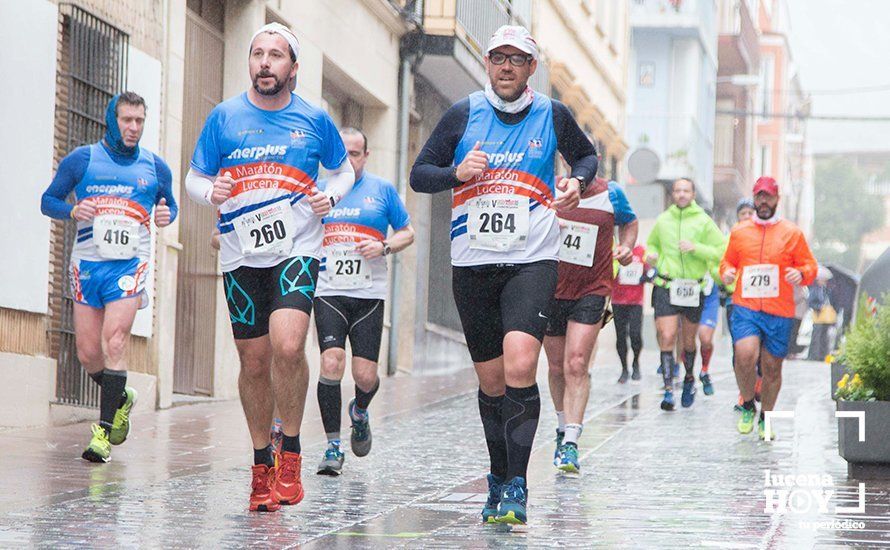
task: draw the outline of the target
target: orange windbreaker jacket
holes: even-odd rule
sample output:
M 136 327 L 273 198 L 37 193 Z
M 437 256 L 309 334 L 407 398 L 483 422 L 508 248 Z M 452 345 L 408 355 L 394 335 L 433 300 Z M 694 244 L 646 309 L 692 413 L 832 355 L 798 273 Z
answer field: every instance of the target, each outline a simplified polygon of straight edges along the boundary
M 788 318 L 794 317 L 795 309 L 793 286 L 785 280 L 785 271 L 789 266 L 798 270 L 804 275 L 801 285 L 808 286 L 815 280 L 818 266 L 801 230 L 792 222 L 783 219 L 768 225 L 758 224 L 750 220 L 736 225 L 731 232 L 728 245 L 720 265 L 721 278 L 727 269 L 735 267 L 737 284 L 732 299 L 733 304 L 757 311 Z M 779 296 L 775 298 L 743 298 L 741 281 L 745 267 L 759 264 L 774 264 L 778 266 L 779 280 Z

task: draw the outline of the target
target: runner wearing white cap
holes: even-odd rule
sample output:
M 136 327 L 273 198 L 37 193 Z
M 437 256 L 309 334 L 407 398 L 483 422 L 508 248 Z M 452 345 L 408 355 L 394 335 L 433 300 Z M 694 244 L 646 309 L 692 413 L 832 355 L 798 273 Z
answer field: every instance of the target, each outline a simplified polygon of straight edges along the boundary
M 527 82 L 537 68 L 538 46 L 525 28 L 504 25 L 489 40 L 485 62 L 489 80 L 484 89 L 453 105 L 441 119 L 412 167 L 410 182 L 414 191 L 426 193 L 452 191 L 451 253 L 453 294 L 469 350 L 479 381 L 478 404 L 490 456 L 489 497 L 481 515 L 484 522 L 526 523 L 527 468 L 540 413 L 540 398 L 536 380 L 536 367 L 547 322 L 547 311 L 556 286 L 560 236 L 557 214 L 576 208 L 581 194 L 597 173 L 596 151 L 565 105 L 531 89 Z M 554 178 L 554 159 L 558 150 L 571 167 L 571 175 Z

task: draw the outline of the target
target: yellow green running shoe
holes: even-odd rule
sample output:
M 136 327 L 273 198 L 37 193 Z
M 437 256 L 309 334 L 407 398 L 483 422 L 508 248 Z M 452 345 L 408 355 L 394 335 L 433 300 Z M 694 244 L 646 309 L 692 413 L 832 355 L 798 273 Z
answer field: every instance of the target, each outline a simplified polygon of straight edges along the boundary
M 743 409 L 741 418 L 739 420 L 737 425 L 739 433 L 744 434 L 748 434 L 752 432 L 754 425 L 754 421 L 756 413 L 756 409 Z
M 758 421 L 758 434 L 760 439 L 765 441 L 766 437 L 765 421 L 762 419 Z M 770 427 L 770 435 L 769 439 L 771 441 L 776 439 L 776 434 L 774 430 Z
M 105 431 L 106 430 L 97 424 L 92 424 L 91 429 L 93 435 L 89 445 L 82 454 L 82 458 L 88 461 L 98 463 L 104 463 L 110 460 L 111 444 Z
M 131 387 L 125 387 L 126 401 L 119 407 L 115 413 L 111 430 L 109 437 L 109 442 L 113 445 L 120 445 L 127 439 L 131 426 L 129 415 L 137 400 L 138 395 L 135 389 Z

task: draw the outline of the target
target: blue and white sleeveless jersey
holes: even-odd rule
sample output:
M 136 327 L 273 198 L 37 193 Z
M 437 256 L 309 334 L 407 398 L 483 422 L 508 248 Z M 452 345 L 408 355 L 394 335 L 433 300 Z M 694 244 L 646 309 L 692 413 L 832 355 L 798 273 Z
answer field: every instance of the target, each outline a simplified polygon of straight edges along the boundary
M 120 259 L 101 254 L 94 239 L 109 245 L 121 245 L 118 241 L 121 237 L 120 226 L 129 225 L 138 244 L 131 241 L 123 244 L 135 245 L 132 257 L 147 261 L 150 255 L 151 239 L 150 233 L 151 213 L 158 197 L 159 185 L 154 154 L 145 148 L 140 148 L 137 160 L 128 166 L 116 163 L 100 143 L 95 143 L 90 146 L 89 162 L 83 176 L 74 189 L 77 202 L 89 198 L 97 205 L 94 220 L 77 222 L 77 234 L 71 258 L 73 260 L 102 261 Z M 112 223 L 104 223 L 110 219 Z
M 555 196 L 554 162 L 557 144 L 553 123 L 552 103 L 549 97 L 536 93 L 529 113 L 519 124 L 509 125 L 501 122 L 482 91 L 469 95 L 470 111 L 466 130 L 455 151 L 454 164 L 458 165 L 479 141 L 488 158 L 489 167 L 480 175 L 453 189 L 452 194 L 451 251 L 453 266 L 472 266 L 506 263 L 529 263 L 537 261 L 558 259 L 559 229 L 555 211 L 551 206 Z

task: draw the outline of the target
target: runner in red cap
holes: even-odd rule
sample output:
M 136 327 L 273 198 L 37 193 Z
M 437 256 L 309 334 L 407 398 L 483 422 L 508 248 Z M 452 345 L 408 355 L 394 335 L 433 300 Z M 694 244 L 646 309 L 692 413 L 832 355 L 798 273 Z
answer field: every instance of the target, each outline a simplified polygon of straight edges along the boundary
M 735 350 L 735 373 L 743 401 L 742 417 L 738 424 L 739 433 L 746 434 L 752 431 L 756 412 L 755 399 L 756 364 L 759 356 L 763 375 L 762 406 L 758 427 L 759 437 L 766 438 L 764 412 L 773 410 L 781 387 L 781 367 L 788 348 L 790 329 L 795 310 L 794 286 L 808 285 L 814 280 L 817 272 L 817 264 L 802 232 L 796 225 L 778 216 L 779 188 L 774 178 L 763 176 L 756 181 L 753 191 L 756 215 L 747 221 L 739 223 L 731 232 L 728 246 L 720 266 L 720 273 L 724 283 L 729 286 L 738 280 L 733 296 L 731 327 Z

